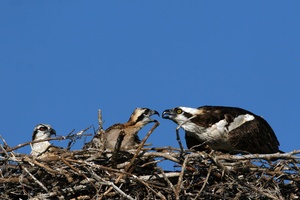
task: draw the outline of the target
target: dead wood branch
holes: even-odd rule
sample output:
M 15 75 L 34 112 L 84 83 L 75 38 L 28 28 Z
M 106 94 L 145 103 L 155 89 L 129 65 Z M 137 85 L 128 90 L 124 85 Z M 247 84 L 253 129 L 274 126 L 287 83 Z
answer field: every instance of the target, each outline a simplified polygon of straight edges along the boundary
M 90 127 L 87 128 L 77 133 L 66 136 L 61 136 L 53 138 L 44 139 L 40 140 L 32 141 L 20 144 L 16 146 L 11 148 L 9 147 L 6 148 L 6 152 L 11 152 L 16 150 L 22 147 L 24 147 L 28 145 L 45 141 L 60 140 L 74 140 L 81 139 L 81 137 L 86 136 L 90 136 L 93 134 L 83 134 L 83 132 L 87 131 Z M 3 154 L 4 152 L 5 151 L 0 151 L 0 154 Z

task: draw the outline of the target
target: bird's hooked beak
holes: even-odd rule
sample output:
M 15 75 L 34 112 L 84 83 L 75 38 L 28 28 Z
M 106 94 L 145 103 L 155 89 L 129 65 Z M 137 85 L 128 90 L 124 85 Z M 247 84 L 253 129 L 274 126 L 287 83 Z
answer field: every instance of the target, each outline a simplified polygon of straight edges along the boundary
M 56 136 L 56 132 L 55 129 L 52 128 L 48 131 L 50 131 L 50 137 L 52 135 Z
M 168 109 L 164 111 L 163 110 L 162 117 L 162 118 L 167 119 L 172 119 L 174 115 L 173 109 Z
M 158 115 L 160 118 L 160 115 L 158 111 L 154 110 L 150 110 L 149 116 L 156 115 Z M 151 121 L 155 122 L 158 120 L 153 120 Z
M 160 116 L 159 112 L 155 110 L 151 110 L 150 113 L 152 115 L 156 115 Z

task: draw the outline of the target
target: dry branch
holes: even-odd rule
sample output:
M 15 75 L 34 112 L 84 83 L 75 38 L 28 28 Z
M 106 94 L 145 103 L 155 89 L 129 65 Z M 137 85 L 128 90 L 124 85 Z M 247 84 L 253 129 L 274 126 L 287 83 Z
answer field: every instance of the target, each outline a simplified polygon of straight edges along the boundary
M 5 149 L 7 153 L 8 152 L 14 151 L 22 147 L 24 147 L 28 145 L 45 141 L 60 140 L 65 140 L 67 139 L 75 141 L 78 139 L 81 139 L 81 137 L 86 136 L 91 136 L 91 134 L 83 134 L 83 132 L 87 131 L 90 127 L 87 128 L 77 133 L 73 134 L 71 134 L 73 131 L 67 136 L 61 136 L 53 138 L 49 138 L 45 139 L 37 140 L 23 143 L 11 148 L 5 143 L 4 143 L 6 147 Z M 5 153 L 2 148 L 2 151 L 0 151 L 0 155 L 1 154 Z M 3 137 L 1 136 L 0 136 L 1 139 Z M 6 141 L 2 139 L 4 142 Z

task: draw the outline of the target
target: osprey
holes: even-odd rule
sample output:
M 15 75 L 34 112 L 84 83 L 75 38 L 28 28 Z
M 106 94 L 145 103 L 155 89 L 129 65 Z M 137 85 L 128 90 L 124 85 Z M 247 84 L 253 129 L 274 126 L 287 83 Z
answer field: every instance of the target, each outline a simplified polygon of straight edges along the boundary
M 55 154 L 55 152 L 61 151 L 62 149 L 58 147 L 51 145 L 52 144 L 48 141 L 42 141 L 44 142 L 33 143 L 31 146 L 32 150 L 30 154 L 32 155 L 40 158 Z M 35 126 L 32 136 L 32 141 L 42 140 L 43 139 L 47 139 L 51 137 L 51 135 L 56 135 L 56 131 L 48 124 L 39 124 Z
M 95 135 L 93 139 L 83 147 L 83 149 L 92 148 L 101 148 L 104 144 L 104 149 L 114 149 L 118 138 L 121 131 L 124 131 L 124 137 L 122 141 L 120 149 L 122 150 L 135 148 L 139 143 L 140 145 L 140 140 L 138 136 L 138 131 L 142 129 L 146 125 L 152 122 L 157 122 L 149 117 L 155 114 L 160 115 L 156 110 L 152 110 L 148 108 L 136 108 L 132 114 L 127 122 L 123 124 L 119 123 L 113 125 L 106 129 L 103 135 L 99 134 Z
M 211 149 L 228 152 L 245 151 L 251 153 L 258 153 L 262 154 L 280 152 L 278 148 L 279 143 L 275 134 L 271 127 L 263 118 L 243 109 L 235 107 L 215 106 L 203 106 L 198 108 L 181 107 L 165 110 L 162 115 L 163 118 L 172 120 L 173 121 L 185 130 L 185 135 L 186 143 L 188 148 L 194 148 L 196 150 L 204 150 L 203 146 L 208 144 Z

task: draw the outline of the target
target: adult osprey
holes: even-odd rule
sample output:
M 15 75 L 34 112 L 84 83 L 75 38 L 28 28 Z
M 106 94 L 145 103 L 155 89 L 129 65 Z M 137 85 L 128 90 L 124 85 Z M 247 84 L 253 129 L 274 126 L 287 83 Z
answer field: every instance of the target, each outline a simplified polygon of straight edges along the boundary
M 251 153 L 258 153 L 262 154 L 280 152 L 278 147 L 279 143 L 275 134 L 271 127 L 263 118 L 243 109 L 235 107 L 215 106 L 203 106 L 198 108 L 181 107 L 165 110 L 162 115 L 163 118 L 171 120 L 182 127 L 185 131 L 185 135 L 186 143 L 188 148 L 194 148 L 196 150 L 204 150 L 204 146 L 208 145 L 213 149 L 228 152 L 245 151 Z

